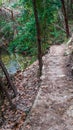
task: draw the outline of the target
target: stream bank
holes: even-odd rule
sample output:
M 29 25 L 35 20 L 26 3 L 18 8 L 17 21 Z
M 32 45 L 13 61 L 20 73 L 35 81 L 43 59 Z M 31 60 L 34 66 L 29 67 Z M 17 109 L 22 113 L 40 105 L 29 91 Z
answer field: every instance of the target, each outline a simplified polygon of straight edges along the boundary
M 70 69 L 71 69 L 69 65 L 70 65 L 70 55 L 65 55 L 66 51 L 65 45 L 53 45 L 50 50 L 50 55 L 48 50 L 48 53 L 43 58 L 44 65 L 43 68 L 41 87 L 39 89 L 39 83 L 37 75 L 38 67 L 38 63 L 37 61 L 32 64 L 32 65 L 25 69 L 25 71 L 21 72 L 15 74 L 15 82 L 14 80 L 15 85 L 17 88 L 18 93 L 17 97 L 11 101 L 17 105 L 17 109 L 16 111 L 12 111 L 10 108 L 9 104 L 7 101 L 7 99 L 5 99 L 4 103 L 2 106 L 2 111 L 4 115 L 5 120 L 0 130 L 17 130 L 21 129 L 24 130 L 30 130 L 34 129 L 36 130 L 40 128 L 40 130 L 44 130 L 46 129 L 51 130 L 49 129 L 54 129 L 54 130 L 58 128 L 60 130 L 64 130 L 64 123 L 66 123 L 66 126 L 69 127 L 69 122 L 70 118 L 69 115 L 71 115 L 70 110 L 72 110 L 73 96 L 72 91 L 73 93 L 73 82 Z M 65 118 L 66 115 L 67 120 Z M 71 107 L 71 108 L 69 107 L 70 105 Z M 68 112 L 68 117 L 67 115 Z M 65 121 L 67 121 L 68 119 L 68 122 Z M 58 122 L 57 124 L 55 123 Z M 37 94 L 38 92 L 38 96 Z M 30 114 L 29 112 L 30 110 Z M 26 117 L 27 115 L 27 119 Z M 59 122 L 58 120 L 59 118 Z M 25 125 L 24 123 L 25 121 Z M 47 121 L 47 125 L 46 123 Z M 51 123 L 51 127 L 50 125 Z
M 14 74 L 18 71 L 22 71 L 26 69 L 24 68 L 27 68 L 31 63 L 32 65 L 33 61 L 35 61 L 35 57 L 33 56 L 34 57 L 29 56 L 21 55 L 23 54 L 11 53 L 11 54 L 7 51 L 3 49 L 1 51 L 1 56 L 2 60 L 6 67 L 9 73 L 9 74 L 13 75 Z M 3 76 L 3 73 L 0 68 L 0 76 Z

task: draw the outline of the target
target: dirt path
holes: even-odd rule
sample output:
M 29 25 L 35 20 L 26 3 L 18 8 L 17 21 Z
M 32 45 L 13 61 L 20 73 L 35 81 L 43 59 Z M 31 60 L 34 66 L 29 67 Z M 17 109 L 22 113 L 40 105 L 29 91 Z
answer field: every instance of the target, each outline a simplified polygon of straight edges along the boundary
M 73 82 L 69 69 L 69 56 L 64 55 L 64 54 L 66 47 L 65 45 L 55 45 L 50 48 L 50 53 L 49 53 L 43 58 L 44 64 L 43 69 L 43 73 L 41 78 L 42 80 L 41 84 L 40 89 L 37 96 L 31 111 L 28 117 L 27 118 L 25 123 L 23 127 L 22 126 L 22 130 L 73 130 Z

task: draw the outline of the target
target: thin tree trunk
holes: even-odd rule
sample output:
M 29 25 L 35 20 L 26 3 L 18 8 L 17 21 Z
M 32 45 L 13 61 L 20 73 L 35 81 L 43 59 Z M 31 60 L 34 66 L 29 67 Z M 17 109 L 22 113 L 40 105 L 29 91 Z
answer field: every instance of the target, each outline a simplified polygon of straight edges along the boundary
M 41 77 L 42 71 L 42 54 L 41 43 L 41 39 L 40 28 L 38 16 L 37 8 L 36 4 L 36 0 L 32 0 L 34 12 L 35 20 L 36 24 L 37 38 L 38 49 L 38 53 L 39 67 L 39 74 Z
M 16 97 L 17 91 L 12 82 L 7 71 L 7 70 L 4 65 L 2 61 L 1 60 L 0 58 L 0 65 L 5 75 L 9 85 L 12 89 L 14 93 L 14 97 L 15 95 Z
M 0 80 L 0 89 L 3 94 L 4 92 L 10 104 L 13 109 L 17 107 L 12 103 L 11 98 L 6 89 L 3 83 L 2 82 L 1 77 Z
M 67 38 L 70 36 L 68 23 L 68 20 L 66 12 L 65 4 L 64 0 L 61 0 L 62 5 L 63 9 L 64 17 L 65 21 L 66 31 Z
M 11 106 L 13 105 L 13 104 L 9 95 L 6 89 L 0 81 L 0 89 L 2 92 L 3 94 L 4 92 L 7 97 Z

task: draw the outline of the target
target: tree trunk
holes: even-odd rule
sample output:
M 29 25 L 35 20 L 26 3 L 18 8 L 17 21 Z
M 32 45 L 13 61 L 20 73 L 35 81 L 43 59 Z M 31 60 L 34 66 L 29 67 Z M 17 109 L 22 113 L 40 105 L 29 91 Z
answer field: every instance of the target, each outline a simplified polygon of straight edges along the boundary
M 38 14 L 36 3 L 36 0 L 32 0 L 34 12 L 35 20 L 36 24 L 37 38 L 38 49 L 38 53 L 39 67 L 39 74 L 41 77 L 42 71 L 42 53 L 41 44 L 41 40 L 40 27 L 39 23 Z
M 8 99 L 11 106 L 13 105 L 10 97 L 6 89 L 2 83 L 2 80 L 0 83 L 0 91 L 1 89 L 2 93 L 6 93 L 5 94 Z
M 6 89 L 3 83 L 2 84 L 1 76 L 0 78 L 0 89 L 2 93 L 3 94 L 5 93 L 6 96 L 12 108 L 13 109 L 17 107 L 12 103 L 11 98 Z M 5 95 L 3 95 L 3 96 L 4 96 Z
M 64 0 L 61 0 L 62 5 L 63 9 L 64 17 L 65 21 L 66 31 L 67 38 L 70 36 L 68 23 L 68 20 L 66 12 L 65 4 Z
M 14 93 L 14 97 L 15 95 L 16 97 L 17 91 L 12 82 L 7 71 L 7 70 L 4 65 L 0 57 L 0 65 L 5 75 L 9 85 L 12 89 Z

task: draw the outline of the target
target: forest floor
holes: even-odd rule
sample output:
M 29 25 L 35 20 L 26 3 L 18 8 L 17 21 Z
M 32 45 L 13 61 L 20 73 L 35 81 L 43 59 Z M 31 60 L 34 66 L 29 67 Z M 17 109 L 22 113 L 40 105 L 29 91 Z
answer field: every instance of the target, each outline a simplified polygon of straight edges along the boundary
M 38 69 L 38 63 L 37 61 L 35 62 L 24 71 L 23 72 L 19 71 L 14 75 L 16 76 L 12 76 L 13 82 L 14 80 L 14 84 L 17 89 L 18 94 L 17 95 L 16 97 L 12 99 L 12 102 L 16 105 L 16 109 L 14 110 L 11 109 L 11 106 L 10 106 L 8 101 L 6 97 L 4 101 L 4 102 L 1 108 L 2 114 L 2 118 L 0 118 L 0 130 L 19 130 L 22 125 L 24 122 L 33 104 L 37 94 L 39 87 L 39 79 L 37 75 Z M 10 89 L 9 91 L 10 95 L 12 95 L 12 91 Z
M 50 48 L 50 53 L 47 54 L 43 59 L 43 64 L 44 62 L 43 68 L 43 72 L 41 78 L 42 81 L 41 84 L 39 91 L 33 106 L 21 130 L 73 130 L 73 78 L 71 72 L 71 66 L 70 62 L 71 58 L 69 54 L 68 56 L 66 53 L 67 49 L 65 44 L 61 45 L 55 45 Z
M 15 84 L 17 88 L 18 93 L 17 97 L 13 99 L 13 104 L 14 102 L 17 106 L 17 110 L 11 110 L 8 103 L 7 104 L 7 100 L 4 101 L 4 106 L 3 104 L 2 109 L 5 121 L 4 122 L 0 130 L 73 130 L 73 80 L 71 68 L 71 57 L 68 53 L 68 49 L 66 45 L 64 44 L 60 45 L 53 45 L 48 52 L 43 58 L 43 70 L 41 78 L 41 82 L 39 85 L 39 80 L 37 77 L 38 65 L 37 61 L 29 67 L 23 72 L 20 72 L 15 75 Z M 40 89 L 39 87 L 40 84 Z

